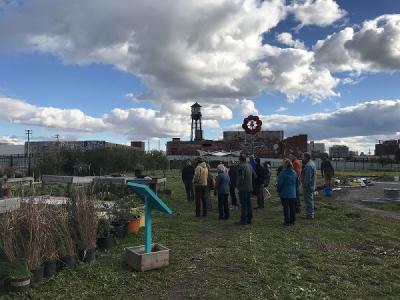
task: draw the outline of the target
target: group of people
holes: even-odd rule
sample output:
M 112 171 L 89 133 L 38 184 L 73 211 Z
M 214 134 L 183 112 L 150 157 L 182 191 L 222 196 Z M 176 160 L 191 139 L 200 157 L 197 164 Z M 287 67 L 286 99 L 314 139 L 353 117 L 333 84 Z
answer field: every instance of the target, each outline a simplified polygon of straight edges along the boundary
M 246 156 L 241 155 L 238 163 L 232 162 L 227 166 L 221 163 L 217 167 L 218 174 L 215 179 L 211 175 L 209 165 L 201 158 L 196 159 L 196 166 L 192 165 L 191 161 L 187 160 L 182 170 L 182 179 L 184 183 L 188 202 L 195 200 L 195 213 L 197 217 L 206 216 L 208 211 L 211 207 L 211 190 L 217 196 L 218 202 L 219 219 L 230 219 L 230 211 L 228 199 L 230 195 L 233 210 L 238 207 L 237 190 L 240 206 L 240 220 L 235 224 L 240 225 L 251 224 L 253 215 L 251 196 L 255 195 L 257 199 L 257 209 L 263 209 L 266 201 L 270 195 L 268 188 L 271 180 L 271 167 L 270 162 L 261 163 L 260 159 L 251 157 L 247 160 Z M 280 197 L 283 208 L 284 220 L 284 225 L 294 225 L 296 217 L 296 213 L 300 213 L 300 190 L 302 189 L 304 199 L 306 218 L 315 219 L 314 193 L 316 188 L 316 168 L 309 153 L 304 153 L 300 160 L 292 154 L 288 158 L 283 160 L 283 164 L 278 168 L 275 186 Z M 333 175 L 333 168 L 328 159 L 324 159 L 321 165 L 321 173 L 325 180 L 325 186 L 329 185 Z

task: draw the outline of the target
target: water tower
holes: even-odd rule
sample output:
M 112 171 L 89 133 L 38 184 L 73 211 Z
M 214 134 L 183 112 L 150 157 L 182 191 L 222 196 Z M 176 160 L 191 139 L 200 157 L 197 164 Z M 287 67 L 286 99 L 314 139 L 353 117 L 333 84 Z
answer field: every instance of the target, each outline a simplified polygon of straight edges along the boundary
M 201 120 L 202 116 L 201 111 L 201 105 L 199 105 L 196 101 L 191 107 L 191 117 L 192 121 L 191 130 L 191 141 L 199 141 L 203 140 L 203 134 Z

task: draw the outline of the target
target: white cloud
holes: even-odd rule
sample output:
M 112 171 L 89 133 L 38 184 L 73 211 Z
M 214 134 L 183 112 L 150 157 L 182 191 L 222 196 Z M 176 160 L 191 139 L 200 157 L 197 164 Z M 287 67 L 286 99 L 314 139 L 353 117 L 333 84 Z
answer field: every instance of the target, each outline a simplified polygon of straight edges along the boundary
M 359 30 L 354 28 L 348 27 L 335 34 L 329 36 L 324 40 L 318 41 L 314 47 L 316 61 L 316 65 L 327 67 L 329 69 L 336 72 L 351 71 L 359 72 L 366 71 L 374 72 L 385 71 L 400 71 L 400 14 L 395 15 L 384 15 L 372 20 L 366 21 L 363 23 Z
M 255 0 L 200 0 L 196 1 L 174 0 L 157 1 L 121 0 L 117 3 L 103 0 L 68 1 L 54 0 L 26 1 L 23 5 L 8 5 L 0 18 L 0 51 L 37 51 L 51 53 L 60 57 L 65 63 L 76 64 L 101 63 L 110 64 L 121 70 L 135 74 L 147 84 L 147 91 L 141 95 L 133 95 L 138 99 L 150 100 L 162 105 L 169 105 L 170 101 L 185 103 L 191 99 L 199 99 L 210 104 L 226 104 L 236 99 L 257 96 L 264 90 L 280 91 L 293 100 L 298 97 L 308 97 L 319 100 L 335 95 L 334 89 L 337 83 L 326 68 L 313 66 L 313 52 L 295 52 L 291 49 L 280 49 L 263 45 L 263 34 L 273 28 L 286 17 L 287 11 L 284 0 L 259 1 Z M 325 9 L 324 16 L 317 18 L 325 25 L 341 14 L 329 0 L 300 3 L 292 3 L 291 10 L 304 24 L 315 21 L 302 15 Z M 290 41 L 295 46 L 301 47 L 301 41 Z M 281 61 L 285 59 L 289 60 L 286 64 Z
M 292 48 L 282 49 L 276 47 L 266 46 L 264 47 L 269 50 L 267 58 L 259 63 L 256 67 L 258 79 L 270 90 L 276 91 L 280 91 L 286 94 L 289 101 L 292 102 L 300 97 L 307 97 L 311 99 L 315 102 L 319 102 L 323 99 L 340 95 L 333 90 L 340 81 L 336 78 L 332 77 L 331 73 L 325 67 L 321 67 L 315 64 L 313 52 L 300 49 L 296 49 Z
M 203 104 L 201 109 L 203 120 L 220 119 L 228 120 L 232 119 L 232 114 L 233 116 L 232 110 L 225 105 L 219 104 Z M 171 102 L 166 102 L 162 104 L 161 108 L 161 112 L 165 114 L 169 113 L 172 114 L 176 114 L 183 115 L 189 117 L 191 113 L 191 105 L 193 105 L 194 101 L 190 102 L 181 103 L 177 102 Z
M 0 144 L 5 143 L 3 144 L 20 145 L 24 144 L 25 140 L 23 140 L 15 136 L 10 136 L 6 135 L 4 136 L 0 136 Z M 0 5 L 1 7 L 1 3 Z
M 281 43 L 287 46 L 300 49 L 305 49 L 305 46 L 303 42 L 297 39 L 296 40 L 294 39 L 293 38 L 292 34 L 287 32 L 283 32 L 279 34 L 277 34 L 276 39 Z
M 350 150 L 354 151 L 356 150 L 365 154 L 371 153 L 371 155 L 374 155 L 375 144 L 379 143 L 379 140 L 383 140 L 400 139 L 400 133 L 395 133 L 397 134 L 382 135 L 360 136 L 356 136 L 341 138 L 324 139 L 316 141 L 317 142 L 325 143 L 327 151 L 331 146 L 336 145 L 348 145 Z
M 139 101 L 134 93 L 130 92 L 128 94 L 127 92 L 124 96 L 125 98 L 130 100 L 134 102 L 139 102 Z
M 190 108 L 182 114 L 143 108 L 134 108 L 126 109 L 114 108 L 111 112 L 100 117 L 92 117 L 77 109 L 63 109 L 51 107 L 41 107 L 33 105 L 21 100 L 9 98 L 0 98 L 0 118 L 16 124 L 21 124 L 39 126 L 45 128 L 56 129 L 61 133 L 80 132 L 85 133 L 113 132 L 113 133 L 125 136 L 130 139 L 139 139 L 158 138 L 180 136 L 188 136 L 190 132 Z M 212 105 L 204 107 L 209 110 L 203 121 L 203 127 L 208 128 L 221 128 L 217 119 L 232 118 L 232 111 L 224 105 Z
M 241 114 L 245 117 L 249 116 L 250 115 L 256 115 L 258 114 L 258 110 L 256 109 L 254 101 L 246 99 L 242 99 L 240 103 L 241 103 Z
M 283 112 L 288 110 L 288 108 L 286 107 L 280 106 L 282 107 L 280 107 L 276 110 L 274 111 L 277 112 L 280 113 L 278 112 Z
M 362 103 L 351 106 L 340 108 L 335 111 L 327 113 L 326 112 L 300 116 L 286 115 L 275 115 L 263 116 L 263 129 L 283 129 L 287 136 L 303 133 L 308 134 L 310 140 L 315 140 L 350 137 L 357 136 L 382 135 L 392 134 L 398 131 L 398 121 L 400 114 L 400 100 L 377 100 Z
M 290 6 L 289 5 L 288 11 L 294 14 L 295 19 L 300 22 L 299 28 L 300 28 L 306 25 L 315 25 L 323 27 L 330 25 L 344 17 L 346 15 L 346 11 L 340 8 L 338 4 L 333 0 L 294 0 Z
M 74 130 L 91 132 L 104 130 L 107 128 L 107 124 L 100 118 L 96 118 L 85 115 L 83 112 L 77 109 L 62 109 L 51 107 L 38 107 L 23 101 L 9 98 L 2 98 L 0 100 L 0 118 L 8 120 L 12 123 L 19 124 L 36 125 L 51 128 L 62 128 Z

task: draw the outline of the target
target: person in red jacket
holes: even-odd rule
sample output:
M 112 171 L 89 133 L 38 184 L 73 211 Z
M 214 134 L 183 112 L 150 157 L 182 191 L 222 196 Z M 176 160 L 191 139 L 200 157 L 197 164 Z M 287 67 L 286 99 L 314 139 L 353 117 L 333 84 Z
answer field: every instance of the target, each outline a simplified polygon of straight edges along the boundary
M 296 156 L 290 153 L 289 158 L 291 160 L 293 167 L 293 168 L 297 175 L 296 194 L 296 203 L 295 207 L 296 213 L 300 213 L 300 196 L 299 192 L 301 173 L 302 165 L 300 160 L 298 160 Z

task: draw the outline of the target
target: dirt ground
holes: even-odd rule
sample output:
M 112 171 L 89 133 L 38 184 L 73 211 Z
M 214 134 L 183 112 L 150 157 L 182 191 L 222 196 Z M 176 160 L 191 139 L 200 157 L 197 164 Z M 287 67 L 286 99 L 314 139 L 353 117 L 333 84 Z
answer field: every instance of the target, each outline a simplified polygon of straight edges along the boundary
M 383 198 L 384 194 L 384 188 L 395 188 L 400 189 L 400 182 L 373 182 L 373 186 L 360 187 L 350 188 L 344 188 L 338 191 L 334 191 L 333 195 L 333 199 L 341 201 L 356 202 L 364 200 L 373 200 L 379 198 Z
M 365 210 L 378 215 L 391 218 L 400 220 L 400 212 L 393 211 L 389 211 L 384 208 L 386 204 L 382 204 L 381 207 L 375 208 L 368 206 L 368 203 L 361 201 L 368 200 L 372 200 L 370 201 L 381 199 L 384 197 L 384 188 L 393 188 L 400 189 L 400 182 L 384 182 L 374 181 L 372 186 L 361 187 L 345 188 L 333 192 L 332 200 L 344 202 L 353 207 Z M 400 202 L 396 204 L 400 206 Z

